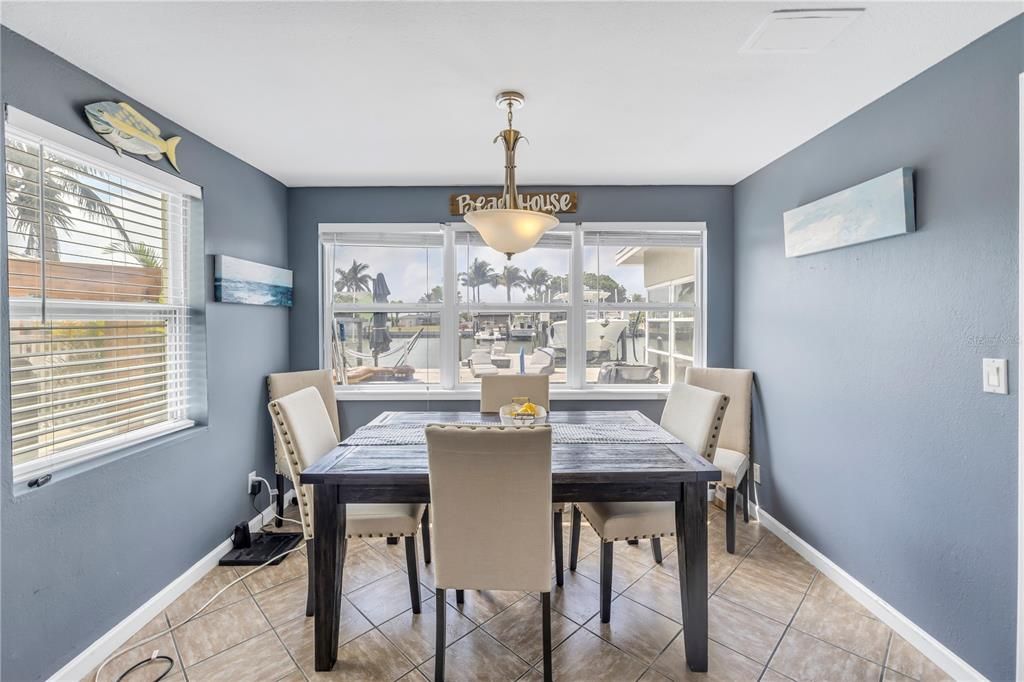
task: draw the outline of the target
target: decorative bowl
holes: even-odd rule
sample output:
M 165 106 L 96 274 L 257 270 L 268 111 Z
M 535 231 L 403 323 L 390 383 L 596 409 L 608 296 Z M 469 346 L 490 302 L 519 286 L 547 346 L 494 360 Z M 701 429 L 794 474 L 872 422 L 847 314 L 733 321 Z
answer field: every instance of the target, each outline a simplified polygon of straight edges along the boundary
M 537 424 L 545 424 L 547 420 L 547 410 L 540 405 L 536 405 L 536 416 L 512 416 L 521 406 L 517 404 L 509 404 L 501 407 L 499 413 L 502 425 L 506 425 L 521 426 Z

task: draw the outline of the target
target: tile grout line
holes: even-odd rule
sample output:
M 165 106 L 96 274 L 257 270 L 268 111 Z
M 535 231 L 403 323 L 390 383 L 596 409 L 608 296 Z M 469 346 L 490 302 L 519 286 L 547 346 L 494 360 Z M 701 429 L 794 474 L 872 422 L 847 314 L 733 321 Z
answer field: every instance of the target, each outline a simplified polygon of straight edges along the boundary
M 883 659 L 882 669 L 880 675 L 879 682 L 884 682 L 885 672 L 888 662 L 894 636 L 894 633 L 890 627 L 890 632 L 886 647 L 886 650 Z
M 180 666 L 183 679 L 188 682 L 188 677 L 186 672 L 184 662 L 180 650 L 176 641 L 175 634 L 176 630 L 171 630 L 167 633 L 171 635 L 172 644 L 177 658 L 178 664 Z M 169 618 L 164 610 L 161 614 L 164 618 L 167 627 L 171 628 Z
M 782 642 L 786 637 L 792 626 L 792 624 L 800 610 L 819 572 L 815 568 L 815 573 L 805 589 L 804 594 L 797 608 L 794 612 L 774 648 L 766 663 L 760 677 L 763 678 L 764 674 L 769 668 L 771 662 L 774 658 Z
M 208 661 L 226 652 L 234 649 L 254 639 L 274 630 L 272 626 L 268 630 L 262 631 L 224 649 L 216 653 L 197 661 L 187 668 L 191 668 L 196 666 L 203 662 Z M 186 670 L 183 663 L 183 672 Z M 268 627 L 269 625 L 269 621 L 267 621 Z
M 481 625 L 476 624 L 473 620 L 469 618 L 460 612 L 460 615 L 474 625 L 470 630 L 451 641 L 446 641 L 445 649 L 446 649 L 465 638 L 477 629 L 481 629 Z M 383 630 L 380 630 L 380 626 L 373 626 L 371 622 L 372 628 L 377 630 L 390 643 L 398 649 L 411 661 L 412 659 L 407 655 L 398 642 L 391 640 Z M 389 623 L 411 611 L 411 608 L 397 615 L 381 624 L 382 625 Z M 414 664 L 414 669 L 418 671 L 419 667 L 434 657 L 430 656 L 424 661 L 418 664 Z M 434 596 L 435 608 L 436 615 L 436 604 L 437 600 Z M 436 637 L 434 651 L 436 656 Z M 446 618 L 446 632 L 447 630 L 447 616 Z M 448 604 L 444 603 L 447 609 Z
M 684 629 L 683 625 L 645 605 L 636 601 L 625 594 L 627 590 L 646 576 L 653 571 L 661 567 L 661 564 L 656 563 L 649 567 L 645 572 L 612 600 L 613 602 L 618 598 L 624 598 L 636 605 L 649 611 L 658 616 L 663 617 L 679 625 L 680 629 L 670 640 L 666 646 L 659 651 L 650 664 L 647 664 L 643 672 L 637 679 L 642 678 L 647 672 L 652 671 L 661 676 L 665 676 L 652 666 L 665 652 L 678 637 L 682 635 Z M 763 538 L 762 536 L 743 554 L 738 562 L 724 579 L 716 587 L 715 592 L 708 592 L 708 601 L 714 595 L 721 586 L 749 556 L 753 549 L 759 545 Z M 588 631 L 597 636 L 606 643 L 630 657 L 639 660 L 641 660 L 603 637 L 598 633 L 594 633 L 588 629 Z M 749 659 L 750 657 L 722 644 L 716 640 L 711 640 L 709 635 L 709 641 L 714 641 L 718 644 L 735 652 L 736 653 Z M 679 552 L 677 547 L 674 553 L 677 558 L 677 574 L 675 578 L 678 582 L 678 571 L 679 573 L 678 560 Z M 662 573 L 672 577 L 668 571 L 663 570 Z M 586 630 L 586 622 L 579 627 Z M 588 579 L 594 581 L 581 573 L 581 577 Z M 589 623 L 594 616 L 592 616 L 585 621 Z M 665 555 L 666 559 L 672 555 Z M 598 550 L 595 550 L 592 554 Z
M 257 608 L 270 626 L 272 631 L 284 649 L 289 658 L 293 663 L 304 679 L 308 679 L 305 673 L 281 638 L 280 634 L 277 632 L 277 628 L 270 620 L 259 603 L 258 603 L 253 596 L 253 600 Z M 280 584 L 280 585 L 284 585 L 299 579 L 296 578 Z M 293 618 L 283 622 L 282 625 L 292 622 Z M 267 588 L 271 590 L 275 588 Z

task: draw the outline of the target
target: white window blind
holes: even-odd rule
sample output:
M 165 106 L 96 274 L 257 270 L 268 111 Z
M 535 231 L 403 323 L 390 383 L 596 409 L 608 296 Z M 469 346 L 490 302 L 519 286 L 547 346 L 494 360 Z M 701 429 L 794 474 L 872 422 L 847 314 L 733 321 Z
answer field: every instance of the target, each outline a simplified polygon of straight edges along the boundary
M 16 480 L 139 438 L 186 425 L 189 400 L 188 363 L 188 243 L 191 197 L 14 127 L 7 127 L 5 143 L 9 284 L 13 454 Z

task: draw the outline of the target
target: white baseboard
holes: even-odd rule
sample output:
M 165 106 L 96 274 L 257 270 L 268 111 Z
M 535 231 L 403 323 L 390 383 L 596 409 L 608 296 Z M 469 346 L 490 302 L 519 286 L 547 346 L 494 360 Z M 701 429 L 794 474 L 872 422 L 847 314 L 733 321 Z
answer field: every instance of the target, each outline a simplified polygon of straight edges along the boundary
M 891 605 L 870 590 L 817 550 L 763 510 L 752 507 L 752 515 L 756 511 L 764 528 L 773 533 L 884 623 L 957 681 L 987 679 L 966 662 L 943 645 Z
M 232 548 L 231 538 L 227 538 L 177 578 L 70 661 L 50 678 L 51 681 L 76 681 L 85 679 L 87 675 L 110 655 L 115 652 L 136 632 L 148 623 L 218 564 L 220 558 Z M 250 530 L 259 530 L 261 516 L 257 515 L 249 521 Z M 272 505 L 263 511 L 263 515 L 272 518 L 275 506 Z

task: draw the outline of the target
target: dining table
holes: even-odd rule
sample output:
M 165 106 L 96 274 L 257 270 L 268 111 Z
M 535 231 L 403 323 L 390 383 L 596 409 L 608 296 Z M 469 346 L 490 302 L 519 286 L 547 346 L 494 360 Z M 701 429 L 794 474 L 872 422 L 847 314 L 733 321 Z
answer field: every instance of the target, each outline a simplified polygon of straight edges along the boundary
M 679 569 L 678 573 L 686 664 L 694 672 L 708 671 L 708 553 L 707 546 L 708 484 L 721 478 L 719 469 L 639 411 L 555 411 L 546 416 L 552 427 L 552 502 L 673 501 Z M 430 487 L 424 429 L 427 424 L 500 424 L 499 415 L 470 412 L 387 412 L 361 427 L 300 474 L 300 482 L 313 488 L 314 527 L 313 550 L 315 670 L 330 671 L 336 666 L 346 546 L 346 504 L 399 503 L 430 503 Z

